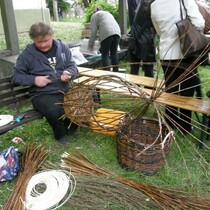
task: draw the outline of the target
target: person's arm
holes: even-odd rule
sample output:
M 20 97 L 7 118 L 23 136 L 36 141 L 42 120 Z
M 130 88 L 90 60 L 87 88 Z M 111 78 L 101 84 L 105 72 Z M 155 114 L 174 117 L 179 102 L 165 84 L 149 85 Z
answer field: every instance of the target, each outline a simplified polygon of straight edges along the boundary
M 19 55 L 17 60 L 12 70 L 11 77 L 11 81 L 16 84 L 22 85 L 26 85 L 30 86 L 34 85 L 35 77 L 36 76 L 28 73 L 28 68 L 29 68 L 27 63 L 26 58 L 23 53 Z
M 73 59 L 72 54 L 67 45 L 66 45 L 62 43 L 63 45 L 63 52 L 61 52 L 65 54 L 65 56 L 61 54 L 61 57 L 63 61 L 64 65 L 63 67 L 64 69 L 61 75 L 61 80 L 65 82 L 70 80 L 71 79 L 75 79 L 78 75 L 78 71 L 77 66 L 74 60 Z
M 203 17 L 199 11 L 197 4 L 196 4 L 195 0 L 183 0 L 186 8 L 187 10 L 187 12 L 188 16 L 192 23 L 198 30 L 203 31 L 205 26 L 205 22 Z
M 23 85 L 28 86 L 34 86 L 43 87 L 51 83 L 51 80 L 49 79 L 49 75 L 41 76 L 34 75 L 29 73 L 29 63 L 27 63 L 27 59 L 25 54 L 23 53 L 21 54 L 20 54 L 13 68 L 11 76 L 11 81 L 15 84 Z
M 89 40 L 88 46 L 89 48 L 93 48 L 95 40 L 97 36 L 98 28 L 97 19 L 96 12 L 91 18 L 91 34 Z
M 198 5 L 198 8 L 203 17 L 205 21 L 205 24 L 204 33 L 207 33 L 210 29 L 210 7 L 205 3 L 198 0 L 195 0 L 197 5 Z

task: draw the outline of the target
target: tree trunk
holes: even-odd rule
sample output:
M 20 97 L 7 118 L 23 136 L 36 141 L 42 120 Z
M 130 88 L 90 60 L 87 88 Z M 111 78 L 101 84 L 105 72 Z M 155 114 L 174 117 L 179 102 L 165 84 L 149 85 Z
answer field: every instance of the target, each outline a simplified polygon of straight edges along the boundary
M 83 3 L 85 8 L 89 7 L 89 1 L 87 0 L 83 0 Z
M 86 8 L 90 6 L 91 2 L 94 2 L 96 0 L 83 0 L 84 7 Z
M 57 21 L 59 21 L 58 14 L 58 4 L 57 0 L 53 0 L 52 3 L 53 1 L 53 14 L 55 21 L 59 22 Z

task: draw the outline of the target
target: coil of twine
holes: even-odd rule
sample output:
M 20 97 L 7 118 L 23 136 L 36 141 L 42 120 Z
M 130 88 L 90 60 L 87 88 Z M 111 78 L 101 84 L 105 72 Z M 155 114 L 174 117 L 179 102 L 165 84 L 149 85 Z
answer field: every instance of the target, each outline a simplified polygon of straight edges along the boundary
M 72 195 L 76 187 L 76 181 L 74 176 L 69 172 L 62 170 L 46 170 L 48 171 L 43 171 L 38 173 L 33 176 L 32 177 L 29 182 L 26 189 L 25 204 L 26 209 L 35 210 L 53 209 L 57 209 L 67 202 Z

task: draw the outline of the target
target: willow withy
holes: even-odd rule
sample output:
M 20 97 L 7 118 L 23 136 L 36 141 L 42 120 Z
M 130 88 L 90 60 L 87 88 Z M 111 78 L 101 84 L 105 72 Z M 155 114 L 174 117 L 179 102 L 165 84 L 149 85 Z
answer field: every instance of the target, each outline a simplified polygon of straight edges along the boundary
M 131 187 L 139 191 L 147 196 L 153 200 L 160 208 L 165 209 L 169 209 L 190 210 L 194 209 L 195 210 L 210 210 L 210 199 L 205 198 L 201 198 L 191 195 L 189 195 L 183 192 L 173 190 L 161 188 L 143 183 L 138 183 L 123 177 L 119 176 L 113 172 L 100 167 L 93 163 L 84 156 L 81 152 L 77 151 L 77 153 L 71 155 L 67 153 L 63 153 L 61 167 L 67 170 L 71 169 L 71 172 L 76 175 L 91 176 L 99 176 L 108 177 L 113 179 L 121 183 Z
M 8 199 L 2 210 L 24 210 L 25 208 L 24 202 L 25 200 L 25 194 L 28 183 L 31 178 L 35 173 L 47 157 L 49 153 L 48 151 L 44 150 L 44 146 L 40 145 L 33 144 L 31 145 L 27 145 L 24 154 L 22 158 L 22 161 L 23 171 L 20 171 L 17 181 L 13 189 L 13 190 Z

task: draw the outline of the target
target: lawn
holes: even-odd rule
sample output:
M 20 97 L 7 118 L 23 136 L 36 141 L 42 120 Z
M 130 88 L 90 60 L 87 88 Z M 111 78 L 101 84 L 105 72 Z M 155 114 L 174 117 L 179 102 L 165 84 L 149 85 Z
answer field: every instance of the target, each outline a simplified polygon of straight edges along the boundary
M 2 135 L 0 139 L 0 151 L 12 145 L 16 146 L 20 151 L 24 151 L 26 144 L 34 142 L 38 144 L 42 144 L 50 153 L 47 160 L 55 164 L 60 162 L 63 152 L 74 153 L 77 148 L 94 163 L 103 168 L 112 171 L 118 175 L 139 183 L 143 183 L 154 186 L 160 187 L 164 189 L 173 189 L 178 191 L 182 190 L 190 195 L 194 195 L 202 197 L 210 198 L 210 172 L 209 168 L 210 158 L 209 154 L 210 148 L 210 142 L 206 142 L 206 147 L 202 150 L 197 147 L 200 136 L 200 131 L 198 127 L 192 135 L 183 136 L 176 132 L 176 140 L 171 149 L 165 165 L 155 174 L 151 176 L 147 176 L 132 170 L 126 170 L 121 167 L 118 162 L 116 143 L 116 138 L 117 137 L 94 132 L 88 127 L 81 127 L 76 135 L 71 138 L 71 144 L 64 147 L 59 144 L 54 140 L 52 131 L 45 119 L 37 120 L 12 130 Z M 53 22 L 52 25 L 55 30 L 54 37 L 62 40 L 67 43 L 74 43 L 79 41 L 83 26 L 82 21 L 73 22 L 72 20 L 68 22 Z M 9 182 L 1 183 L 0 186 L 1 197 L 0 202 L 0 209 L 5 204 L 15 184 L 16 180 Z M 199 67 L 200 73 L 203 84 L 203 91 L 204 93 L 208 91 L 210 87 L 209 82 L 209 67 Z M 30 40 L 27 34 L 25 33 L 19 35 L 20 48 L 23 49 Z M 103 207 L 101 205 L 99 209 L 119 209 L 115 202 L 115 207 L 106 203 Z M 14 137 L 19 137 L 23 139 L 23 142 L 16 144 L 11 141 Z M 128 61 L 125 60 L 120 63 L 129 72 L 129 66 Z M 134 205 L 120 207 L 120 209 L 140 209 Z M 4 109 L 0 110 L 0 114 L 10 113 L 12 111 L 5 107 Z M 156 116 L 153 110 L 149 109 L 147 116 L 152 117 Z M 75 209 L 98 209 L 93 206 L 89 208 L 83 204 L 83 207 L 78 207 Z M 4 45 L 3 36 L 0 36 L 0 45 L 2 50 Z M 62 210 L 70 209 L 71 204 L 58 208 Z M 84 190 L 84 185 L 83 188 L 76 188 L 75 195 L 79 194 L 78 190 Z M 116 95 L 110 95 L 110 102 Z M 79 183 L 80 176 L 76 177 Z M 196 115 L 192 117 L 196 120 Z M 88 203 L 88 199 L 83 201 Z M 103 199 L 106 200 L 106 195 Z M 157 208 L 149 208 L 152 209 L 159 209 Z

